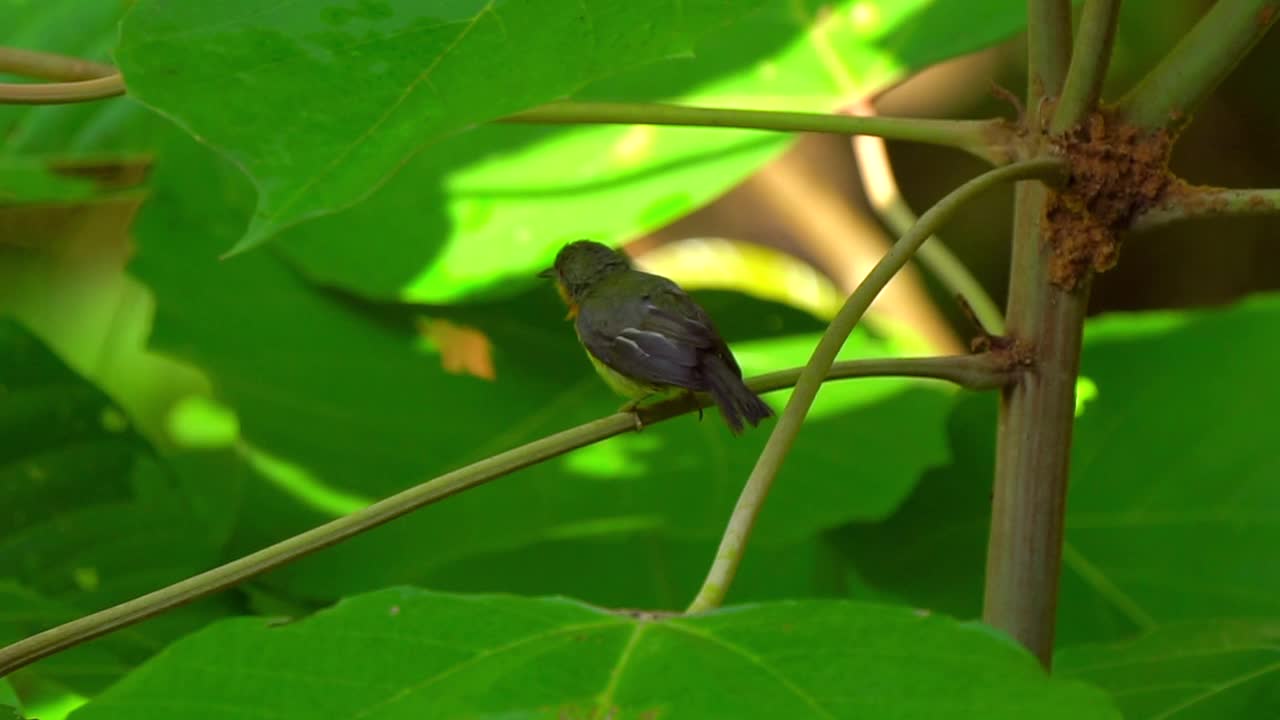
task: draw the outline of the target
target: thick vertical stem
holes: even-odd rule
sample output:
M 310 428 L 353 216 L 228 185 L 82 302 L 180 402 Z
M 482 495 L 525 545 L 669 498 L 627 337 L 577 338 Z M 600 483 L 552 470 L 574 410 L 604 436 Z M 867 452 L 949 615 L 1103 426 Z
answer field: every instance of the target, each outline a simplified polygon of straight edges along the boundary
M 998 426 L 996 469 L 984 601 L 984 620 L 1027 646 L 1048 668 L 1052 655 L 1074 409 L 1074 394 L 1089 285 L 1069 291 L 1054 285 L 1049 276 L 1048 250 L 1042 239 L 1040 226 L 1047 190 L 1039 184 L 1021 183 L 1018 191 L 1014 233 L 1012 272 L 1007 317 L 1010 336 L 1030 352 L 1034 364 L 1018 383 L 1003 392 Z

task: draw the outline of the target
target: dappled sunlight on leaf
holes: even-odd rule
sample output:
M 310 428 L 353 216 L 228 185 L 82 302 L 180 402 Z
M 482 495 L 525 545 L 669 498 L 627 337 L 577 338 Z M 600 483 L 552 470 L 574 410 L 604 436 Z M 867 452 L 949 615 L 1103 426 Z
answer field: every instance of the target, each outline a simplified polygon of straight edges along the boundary
M 190 395 L 177 402 L 170 410 L 165 422 L 168 436 L 178 447 L 186 449 L 206 449 L 228 447 L 234 444 L 239 437 L 239 421 L 233 409 L 204 395 Z
M 242 442 L 237 445 L 239 453 L 259 476 L 285 492 L 304 506 L 334 518 L 354 512 L 374 502 L 377 498 L 361 496 L 332 486 L 324 482 L 315 474 L 299 464 L 266 451 L 247 442 Z
M 280 245 L 313 278 L 369 297 L 431 303 L 510 295 L 535 284 L 533 274 L 549 265 L 560 246 L 586 236 L 615 246 L 654 230 L 714 200 L 783 152 L 793 140 L 790 135 L 746 130 L 644 126 L 533 127 L 504 125 L 478 127 L 427 148 L 357 206 L 283 232 Z M 755 13 L 719 13 L 735 20 L 700 38 L 695 53 L 657 61 L 592 82 L 571 95 L 576 100 L 673 102 L 708 107 L 829 112 L 857 97 L 870 96 L 900 80 L 909 71 L 986 46 L 1018 31 L 1025 19 L 1025 4 L 1006 0 L 965 0 L 961 3 L 924 0 L 867 0 L 824 3 L 765 0 Z M 815 44 L 808 30 L 819 8 L 830 6 L 825 33 L 827 51 Z M 624 3 L 647 18 L 661 14 L 658 3 Z M 839 66 L 844 80 L 833 76 L 830 68 Z
M 666 244 L 648 251 L 635 258 L 635 264 L 638 269 L 667 277 L 689 290 L 712 288 L 742 292 L 802 309 L 820 318 L 832 318 L 843 300 L 832 282 L 809 264 L 777 249 L 752 243 L 716 238 L 694 238 Z

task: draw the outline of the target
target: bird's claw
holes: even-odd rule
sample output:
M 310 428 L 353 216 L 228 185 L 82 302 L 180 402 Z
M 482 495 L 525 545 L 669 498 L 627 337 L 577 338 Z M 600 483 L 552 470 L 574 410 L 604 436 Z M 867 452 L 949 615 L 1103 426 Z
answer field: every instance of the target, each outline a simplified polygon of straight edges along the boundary
M 632 400 L 625 403 L 618 410 L 619 413 L 630 413 L 633 418 L 635 430 L 638 432 L 642 430 L 644 426 L 639 410 L 639 406 L 642 400 Z

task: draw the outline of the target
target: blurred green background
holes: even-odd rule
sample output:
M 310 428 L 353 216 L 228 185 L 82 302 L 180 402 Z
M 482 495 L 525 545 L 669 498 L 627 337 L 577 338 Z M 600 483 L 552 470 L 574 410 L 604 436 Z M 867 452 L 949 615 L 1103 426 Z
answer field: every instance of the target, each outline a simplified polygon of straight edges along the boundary
M 356 67 L 346 110 L 324 93 L 299 109 L 288 74 L 254 73 L 289 47 L 219 40 L 213 32 L 172 42 L 165 22 L 209 22 L 195 4 L 176 20 L 141 2 L 116 39 L 124 2 L 0 0 L 8 45 L 120 63 L 135 97 L 57 108 L 0 107 L 0 514 L 0 639 L 7 642 L 245 554 L 438 474 L 612 411 L 619 402 L 592 373 L 552 291 L 533 276 L 565 241 L 584 235 L 625 246 L 639 264 L 685 283 L 716 319 L 748 374 L 803 364 L 831 313 L 887 247 L 886 223 L 868 203 L 848 139 L 675 128 L 484 125 L 461 133 L 470 115 L 423 147 L 388 130 L 374 139 L 402 168 L 388 179 L 377 163 L 343 165 L 333 192 L 305 200 L 317 214 L 249 252 L 221 260 L 264 211 L 254 186 L 295 187 L 311 176 L 279 159 L 303 130 L 360 131 L 359 113 L 380 107 L 372 70 L 366 96 Z M 1280 464 L 1270 444 L 1280 400 L 1272 374 L 1277 347 L 1280 217 L 1191 222 L 1130 239 L 1118 267 L 1094 282 L 1078 426 L 1059 635 L 1079 675 L 1122 692 L 1125 679 L 1090 676 L 1092 661 L 1135 652 L 1131 639 L 1187 650 L 1223 640 L 1254 650 L 1275 632 L 1228 619 L 1280 614 L 1280 575 L 1269 553 L 1279 541 Z M 49 718 L 98 693 L 179 636 L 231 615 L 301 616 L 346 596 L 404 583 L 443 591 L 560 594 L 607 606 L 681 609 L 696 589 L 767 431 L 733 437 L 711 416 L 686 418 L 592 446 L 443 502 L 216 597 L 41 662 L 10 679 L 25 707 Z M 880 378 L 825 386 L 770 498 L 731 601 L 845 596 L 974 618 L 979 610 L 996 401 L 924 382 Z M 696 54 L 664 60 L 683 39 L 656 34 L 634 48 L 637 67 L 576 77 L 545 56 L 528 96 L 655 100 L 754 108 L 826 111 L 870 99 L 880 114 L 976 118 L 1013 115 L 990 87 L 1024 88 L 1021 0 L 882 2 L 771 2 L 727 25 L 713 11 L 690 21 Z M 1272 89 L 1280 38 L 1272 32 L 1198 113 L 1177 146 L 1172 169 L 1194 183 L 1275 187 L 1280 156 L 1280 108 Z M 960 351 L 974 330 L 931 275 L 913 269 L 887 290 L 841 354 L 847 358 Z M 1115 98 L 1178 40 L 1210 2 L 1126 1 L 1106 97 Z M 1011 193 L 991 192 L 960 213 L 941 236 L 1000 304 L 1006 287 Z M 918 213 L 985 166 L 956 152 L 890 142 L 888 151 L 906 203 Z M 1244 661 L 1240 691 L 1196 707 L 1204 718 L 1280 695 L 1263 653 Z M 501 87 L 477 85 L 484 62 L 458 68 L 457 106 L 486 119 L 520 109 Z M 330 33 L 376 33 L 381 18 L 358 2 Z M 1176 693 L 1126 701 L 1139 718 L 1185 701 Z M 392 75 L 420 67 L 391 47 Z M 254 21 L 289 28 L 288 9 Z M 233 145 L 244 134 L 282 155 Z M 203 48 L 219 61 L 203 66 L 187 55 Z M 231 97 L 262 99 L 248 115 Z

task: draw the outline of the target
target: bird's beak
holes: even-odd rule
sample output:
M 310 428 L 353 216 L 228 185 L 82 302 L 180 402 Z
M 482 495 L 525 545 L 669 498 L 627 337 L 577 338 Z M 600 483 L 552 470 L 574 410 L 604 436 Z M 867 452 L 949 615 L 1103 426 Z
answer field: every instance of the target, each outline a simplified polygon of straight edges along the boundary
M 552 267 L 537 273 L 537 277 L 542 278 L 547 278 L 547 279 L 555 277 L 555 269 L 556 268 Z

